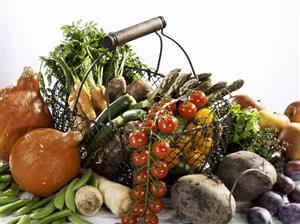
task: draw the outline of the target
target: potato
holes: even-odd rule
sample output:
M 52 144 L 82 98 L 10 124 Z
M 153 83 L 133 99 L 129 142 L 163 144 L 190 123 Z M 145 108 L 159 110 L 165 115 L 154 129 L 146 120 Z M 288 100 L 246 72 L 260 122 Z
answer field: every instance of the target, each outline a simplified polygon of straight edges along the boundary
M 207 224 L 216 223 L 220 224 L 224 223 L 228 223 L 235 214 L 236 206 L 235 200 L 233 196 L 231 198 L 231 205 L 229 202 L 229 198 L 230 192 L 220 180 L 220 179 L 215 176 L 211 175 L 196 174 L 192 174 L 180 178 L 173 186 L 171 192 L 171 201 L 172 205 L 176 212 L 178 216 L 192 223 L 196 224 L 203 223 Z
M 277 176 L 275 168 L 266 160 L 260 156 L 252 152 L 246 151 L 240 151 L 227 155 L 220 164 L 218 168 L 217 174 L 227 187 L 228 189 L 232 189 L 235 181 L 241 176 L 242 172 L 248 169 L 256 169 L 260 171 L 252 171 L 248 173 L 241 177 L 236 186 L 233 192 L 234 197 L 238 201 L 250 201 L 256 199 L 260 195 L 265 192 L 271 190 L 276 181 Z

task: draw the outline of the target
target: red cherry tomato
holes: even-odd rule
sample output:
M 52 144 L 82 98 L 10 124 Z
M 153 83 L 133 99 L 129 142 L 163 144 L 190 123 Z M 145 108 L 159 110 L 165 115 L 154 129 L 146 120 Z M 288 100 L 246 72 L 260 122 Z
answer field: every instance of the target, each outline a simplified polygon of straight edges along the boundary
M 167 142 L 163 141 L 161 142 L 154 142 L 152 145 L 152 151 L 153 155 L 160 159 L 162 159 L 166 158 L 169 154 L 171 150 L 169 144 Z
M 137 216 L 133 216 L 133 215 L 130 216 L 126 214 L 124 215 L 122 215 L 121 220 L 121 224 L 136 224 L 137 222 Z
M 132 161 L 135 165 L 140 167 L 146 165 L 148 160 L 149 155 L 147 150 L 142 150 L 140 153 L 136 151 L 134 151 L 131 155 L 131 159 Z
M 169 116 L 167 117 L 163 117 L 158 120 L 158 127 L 159 131 L 163 134 L 170 134 L 174 132 L 175 132 L 175 131 L 177 127 L 177 119 L 173 116 Z
M 139 201 L 137 200 L 144 200 L 146 195 L 146 188 L 143 186 L 138 186 L 134 188 L 133 188 L 130 193 L 130 195 L 131 199 Z
M 154 121 L 151 119 L 146 119 L 148 120 L 144 120 L 140 125 L 141 131 L 146 135 L 150 134 L 150 129 L 153 133 L 157 133 L 157 126 L 156 122 L 154 125 Z M 151 128 L 152 126 L 152 130 Z
M 188 100 L 196 105 L 197 109 L 199 109 L 205 105 L 207 98 L 204 92 L 203 92 L 199 90 L 195 91 L 194 91 L 189 95 Z
M 186 119 L 190 119 L 194 118 L 195 114 L 197 113 L 197 109 L 196 105 L 188 101 L 189 102 L 183 102 L 179 105 L 178 110 L 179 115 L 184 118 Z
M 157 199 L 150 201 L 147 206 L 150 211 L 155 214 L 160 212 L 164 207 L 162 202 L 160 198 L 159 200 L 157 197 Z
M 147 180 L 147 173 L 146 169 L 142 169 L 142 170 L 138 172 L 134 172 L 133 175 L 133 180 L 137 185 L 141 185 L 146 184 Z
M 144 216 L 144 222 L 147 224 L 158 224 L 159 222 L 157 215 L 153 214 L 148 214 Z
M 154 198 L 161 198 L 165 196 L 167 191 L 167 186 L 164 182 L 160 180 L 150 184 L 150 191 Z
M 135 203 L 130 206 L 130 210 L 132 215 L 135 216 L 140 216 L 145 214 L 146 210 L 144 207 L 144 203 L 142 202 L 138 202 L 140 203 Z
M 153 177 L 159 179 L 161 179 L 167 176 L 168 172 L 168 168 L 166 164 L 164 162 L 160 161 L 157 161 L 153 162 L 150 166 L 150 172 Z
M 171 103 L 173 104 L 170 104 L 165 108 L 169 111 L 175 111 L 176 109 L 176 103 Z M 162 98 L 160 101 L 161 104 L 164 105 L 171 102 L 173 99 L 171 98 Z
M 147 138 L 147 137 L 143 132 L 139 131 L 135 131 L 129 135 L 129 143 L 130 147 L 135 148 L 133 149 L 137 149 L 141 148 L 146 145 L 148 141 Z
M 155 117 L 158 112 L 158 117 L 166 115 L 166 110 L 164 109 L 159 105 L 155 105 L 151 107 L 148 112 L 148 117 L 151 119 L 155 118 Z

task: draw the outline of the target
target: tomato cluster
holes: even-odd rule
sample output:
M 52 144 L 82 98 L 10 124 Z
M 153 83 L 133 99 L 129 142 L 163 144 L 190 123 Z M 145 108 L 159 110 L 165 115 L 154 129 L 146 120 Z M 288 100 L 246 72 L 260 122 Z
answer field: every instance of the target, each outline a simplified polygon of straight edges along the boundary
M 183 102 L 178 105 L 178 109 L 175 100 L 168 98 L 162 98 L 159 103 L 156 104 L 151 107 L 148 112 L 148 117 L 141 124 L 139 129 L 130 134 L 128 141 L 130 146 L 133 150 L 131 157 L 131 161 L 134 165 L 135 169 L 133 173 L 133 181 L 135 185 L 130 194 L 131 198 L 133 202 L 128 213 L 122 216 L 122 224 L 129 223 L 134 224 L 140 221 L 147 224 L 154 224 L 158 223 L 158 218 L 156 214 L 160 212 L 163 208 L 162 198 L 164 197 L 167 191 L 167 185 L 161 180 L 167 176 L 169 168 L 165 162 L 167 162 L 170 155 L 174 154 L 174 150 L 172 151 L 166 136 L 172 134 L 176 131 L 178 124 L 177 118 L 173 114 L 177 113 L 182 117 L 189 120 L 194 118 L 198 109 L 204 106 L 206 102 L 206 97 L 204 93 L 200 91 L 194 91 L 189 96 L 187 102 Z
M 133 202 L 128 213 L 123 215 L 121 220 L 123 224 L 128 223 L 134 224 L 140 221 L 149 224 L 154 224 L 158 223 L 158 218 L 156 214 L 160 212 L 163 208 L 162 198 L 164 197 L 167 191 L 167 186 L 161 179 L 167 176 L 169 169 L 163 160 L 170 154 L 171 150 L 169 143 L 163 136 L 174 133 L 177 127 L 177 120 L 171 113 L 177 109 L 176 103 L 173 103 L 171 98 L 163 98 L 158 104 L 151 107 L 148 112 L 148 118 L 141 122 L 140 129 L 130 134 L 128 141 L 130 146 L 133 150 L 131 157 L 131 161 L 134 165 L 135 169 L 133 173 L 133 179 L 135 186 L 131 191 L 130 196 Z

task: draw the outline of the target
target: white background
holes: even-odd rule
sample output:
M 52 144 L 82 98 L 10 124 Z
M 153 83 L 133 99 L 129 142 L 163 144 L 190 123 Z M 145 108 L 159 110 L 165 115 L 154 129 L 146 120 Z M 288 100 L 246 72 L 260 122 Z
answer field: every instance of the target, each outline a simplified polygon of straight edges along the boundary
M 240 92 L 252 95 L 255 99 L 259 99 L 272 111 L 282 112 L 289 102 L 300 99 L 299 60 L 299 6 L 296 0 L 233 0 L 226 1 L 218 0 L 203 1 L 189 0 L 165 1 L 120 0 L 102 1 L 61 1 L 55 0 L 43 1 L 21 0 L 1 0 L 1 17 L 1 62 L 0 67 L 1 87 L 13 84 L 20 74 L 24 66 L 31 65 L 37 72 L 40 63 L 39 56 L 45 55 L 57 45 L 62 39 L 60 27 L 64 24 L 81 19 L 85 21 L 93 20 L 107 32 L 115 31 L 159 15 L 164 16 L 168 24 L 165 33 L 171 36 L 184 46 L 193 61 L 196 72 L 213 72 L 213 82 L 224 80 L 231 82 L 241 77 L 246 83 Z M 130 42 L 136 51 L 148 65 L 155 68 L 158 52 L 159 43 L 155 34 Z M 165 40 L 161 72 L 166 72 L 176 67 L 182 67 L 186 71 L 190 71 L 187 61 L 176 46 Z

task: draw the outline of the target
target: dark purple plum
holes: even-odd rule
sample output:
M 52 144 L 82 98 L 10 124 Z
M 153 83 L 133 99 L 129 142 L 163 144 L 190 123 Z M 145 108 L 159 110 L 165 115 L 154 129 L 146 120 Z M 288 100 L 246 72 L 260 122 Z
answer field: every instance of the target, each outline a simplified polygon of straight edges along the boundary
M 279 191 L 281 193 L 285 195 L 287 195 L 291 193 L 294 189 L 295 188 L 295 184 L 293 180 L 289 177 L 286 176 L 282 174 L 281 174 L 277 176 L 277 181 L 275 185 L 275 189 Z
M 284 174 L 289 177 L 295 181 L 299 181 L 300 179 L 300 160 L 293 160 L 295 161 L 291 161 L 286 164 L 284 168 Z
M 254 207 L 250 209 L 247 216 L 249 224 L 272 224 L 272 217 L 268 210 L 264 209 L 266 208 L 258 207 Z
M 266 209 L 273 215 L 277 214 L 279 207 L 283 205 L 284 203 L 284 198 L 280 194 L 273 191 L 269 191 L 264 193 L 258 198 L 258 200 L 257 205 Z
M 289 203 L 280 207 L 278 214 L 278 219 L 284 223 L 287 224 L 300 224 L 300 204 L 298 203 Z
M 299 185 L 295 187 L 294 191 L 289 194 L 288 196 L 289 202 L 300 203 L 300 185 Z

